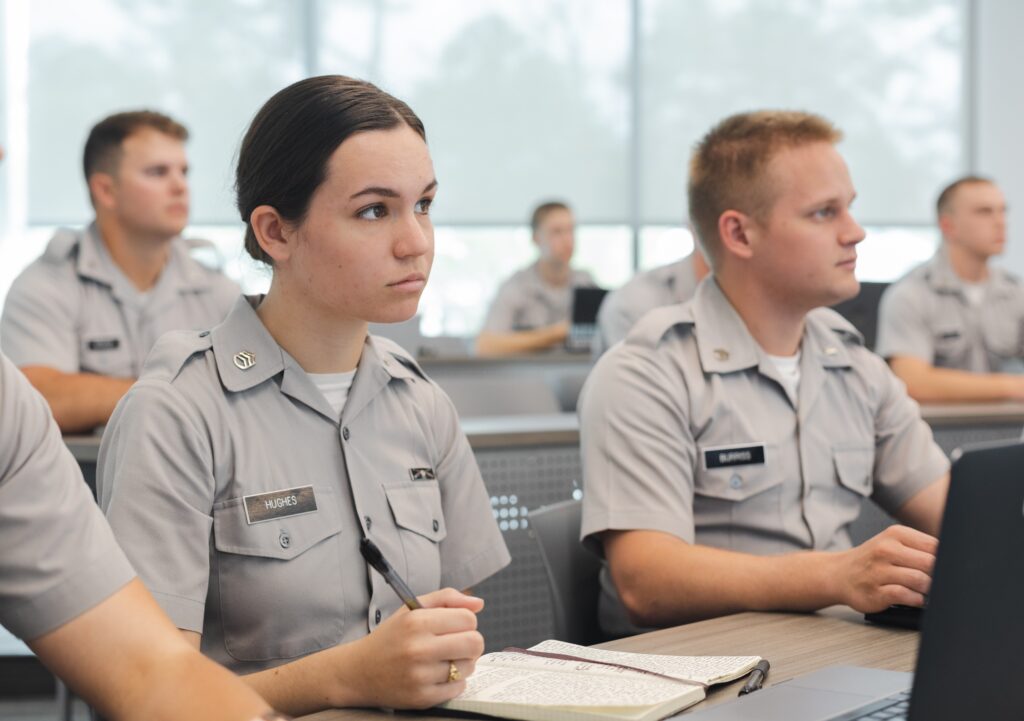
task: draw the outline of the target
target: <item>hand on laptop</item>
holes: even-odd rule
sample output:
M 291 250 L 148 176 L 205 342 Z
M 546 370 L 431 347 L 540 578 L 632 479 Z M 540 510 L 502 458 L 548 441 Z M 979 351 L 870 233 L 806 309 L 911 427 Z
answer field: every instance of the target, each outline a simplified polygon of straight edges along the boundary
M 888 528 L 859 546 L 837 555 L 836 581 L 839 585 L 839 596 L 845 604 L 861 612 L 877 612 L 893 604 L 922 606 L 931 584 L 931 578 L 938 542 L 934 537 L 908 527 L 896 525 Z

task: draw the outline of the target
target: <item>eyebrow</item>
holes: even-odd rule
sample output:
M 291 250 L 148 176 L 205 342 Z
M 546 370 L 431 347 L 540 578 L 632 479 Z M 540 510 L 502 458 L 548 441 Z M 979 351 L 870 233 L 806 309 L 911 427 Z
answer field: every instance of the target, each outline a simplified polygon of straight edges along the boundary
M 350 200 L 367 195 L 376 195 L 389 198 L 397 198 L 401 195 L 396 191 L 390 188 L 375 186 L 370 186 L 350 196 Z M 434 189 L 438 186 L 438 181 L 435 179 L 428 183 L 420 194 L 426 193 Z

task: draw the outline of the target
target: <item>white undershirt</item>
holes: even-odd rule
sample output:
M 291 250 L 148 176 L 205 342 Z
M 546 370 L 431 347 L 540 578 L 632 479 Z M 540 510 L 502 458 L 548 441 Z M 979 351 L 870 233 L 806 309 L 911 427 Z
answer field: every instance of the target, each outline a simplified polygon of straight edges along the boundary
M 779 372 L 781 379 L 792 397 L 796 399 L 800 378 L 800 370 L 799 365 L 801 354 L 799 350 L 794 356 L 781 356 L 767 355 Z
M 975 307 L 981 306 L 985 295 L 986 283 L 964 283 L 963 288 L 964 294 L 969 304 Z
M 345 373 L 316 374 L 310 373 L 309 376 L 328 402 L 339 418 L 347 400 L 356 371 L 355 370 Z

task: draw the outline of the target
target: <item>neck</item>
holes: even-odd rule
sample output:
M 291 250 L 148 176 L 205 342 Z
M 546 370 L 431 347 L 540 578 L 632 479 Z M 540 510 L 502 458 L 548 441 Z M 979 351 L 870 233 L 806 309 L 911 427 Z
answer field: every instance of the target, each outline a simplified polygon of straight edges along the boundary
M 340 373 L 355 370 L 358 365 L 367 334 L 367 321 L 352 319 L 341 320 L 327 314 L 320 308 L 313 306 L 306 295 L 292 290 L 279 282 L 276 275 L 270 289 L 257 309 L 257 314 L 275 341 L 291 355 L 307 373 Z
M 147 291 L 156 284 L 169 258 L 171 237 L 162 237 L 158 238 L 132 235 L 125 230 L 122 225 L 109 218 L 97 217 L 96 224 L 100 237 L 113 261 L 138 291 Z
M 789 299 L 778 297 L 768 289 L 756 287 L 755 284 L 720 273 L 716 273 L 716 279 L 722 291 L 739 315 L 753 338 L 767 354 L 777 356 L 791 356 L 797 354 L 803 336 L 806 316 L 809 309 L 793 304 Z
M 541 277 L 548 285 L 559 287 L 567 285 L 570 277 L 570 266 L 551 259 L 542 257 L 538 262 L 538 266 Z
M 695 278 L 698 282 L 704 279 L 709 274 L 710 269 L 702 253 L 699 249 L 695 248 L 692 254 L 692 266 Z
M 955 274 L 962 280 L 969 283 L 978 283 L 984 281 L 989 276 L 988 263 L 988 258 L 970 252 L 958 244 L 945 241 L 947 256 Z

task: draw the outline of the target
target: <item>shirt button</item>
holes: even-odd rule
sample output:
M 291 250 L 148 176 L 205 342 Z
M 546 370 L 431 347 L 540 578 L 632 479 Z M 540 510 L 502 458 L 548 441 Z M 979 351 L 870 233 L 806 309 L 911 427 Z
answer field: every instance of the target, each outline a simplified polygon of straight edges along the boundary
M 280 544 L 283 549 L 287 549 L 290 547 L 291 543 L 290 535 L 285 531 L 281 531 L 279 539 Z
M 210 332 L 211 331 L 203 331 L 199 333 L 199 337 L 202 338 L 209 336 Z
M 434 531 L 437 532 L 439 529 L 439 521 L 436 519 L 434 519 L 432 525 Z
M 366 529 L 367 530 L 371 530 L 370 529 L 372 525 L 372 518 L 368 516 L 364 516 L 364 522 Z
M 375 624 L 380 624 L 382 616 L 380 609 L 377 609 L 374 614 Z
M 743 483 L 742 478 L 738 474 L 734 474 L 730 479 L 730 487 L 734 489 L 738 489 L 742 487 Z
M 348 439 L 349 441 L 350 433 L 348 427 L 344 427 L 342 433 L 343 439 L 347 441 Z

